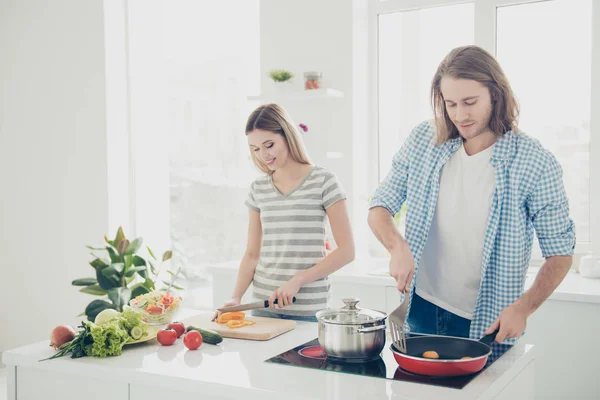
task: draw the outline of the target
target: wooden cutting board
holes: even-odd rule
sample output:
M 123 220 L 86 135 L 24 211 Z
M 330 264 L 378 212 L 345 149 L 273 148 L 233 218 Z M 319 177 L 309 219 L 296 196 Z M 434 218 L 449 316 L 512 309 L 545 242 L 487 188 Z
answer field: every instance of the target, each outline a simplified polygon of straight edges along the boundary
M 269 340 L 293 329 L 296 327 L 296 321 L 272 318 L 256 317 L 246 314 L 246 319 L 256 321 L 254 325 L 245 326 L 240 328 L 230 328 L 225 324 L 219 324 L 211 321 L 213 314 L 204 314 L 183 319 L 185 325 L 192 325 L 199 328 L 203 328 L 212 330 L 227 338 L 231 338 L 253 340 L 262 341 Z

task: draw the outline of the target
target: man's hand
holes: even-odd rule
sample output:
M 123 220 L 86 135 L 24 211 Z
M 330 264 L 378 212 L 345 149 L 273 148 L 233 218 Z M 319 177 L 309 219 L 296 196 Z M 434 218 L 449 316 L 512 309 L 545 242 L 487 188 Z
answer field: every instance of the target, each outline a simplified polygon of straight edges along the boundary
M 392 250 L 389 268 L 390 275 L 397 281 L 397 288 L 402 293 L 410 292 L 412 282 L 414 274 L 414 260 L 408 244 L 405 241 L 403 244 Z
M 517 304 L 512 304 L 501 312 L 499 316 L 493 324 L 483 334 L 490 334 L 498 329 L 499 331 L 494 340 L 498 343 L 502 343 L 507 338 L 517 338 L 521 336 L 526 327 L 526 323 L 529 313 Z

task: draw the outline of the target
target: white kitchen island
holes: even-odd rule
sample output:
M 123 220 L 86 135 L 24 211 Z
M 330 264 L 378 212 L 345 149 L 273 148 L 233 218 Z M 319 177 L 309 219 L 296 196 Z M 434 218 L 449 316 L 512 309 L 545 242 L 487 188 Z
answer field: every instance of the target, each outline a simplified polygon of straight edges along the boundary
M 296 329 L 271 340 L 263 342 L 225 338 L 218 346 L 204 344 L 196 351 L 186 350 L 181 337 L 173 346 L 160 346 L 155 339 L 146 343 L 126 347 L 121 356 L 104 359 L 90 358 L 71 359 L 67 357 L 41 362 L 37 361 L 53 354 L 46 341 L 4 352 L 2 360 L 8 369 L 8 400 L 58 399 L 115 400 L 148 400 L 171 399 L 183 400 L 212 399 L 287 399 L 416 399 L 422 400 L 439 399 L 534 399 L 534 347 L 526 344 L 517 344 L 461 390 L 428 385 L 405 382 L 269 363 L 265 360 L 317 337 L 317 323 L 298 322 Z

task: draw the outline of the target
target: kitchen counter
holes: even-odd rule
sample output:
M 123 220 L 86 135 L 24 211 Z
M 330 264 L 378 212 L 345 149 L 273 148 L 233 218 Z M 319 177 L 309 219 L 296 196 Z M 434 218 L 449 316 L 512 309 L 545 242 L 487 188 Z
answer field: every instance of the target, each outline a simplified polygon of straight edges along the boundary
M 296 329 L 266 342 L 226 339 L 216 347 L 205 343 L 196 351 L 188 351 L 180 338 L 173 346 L 162 347 L 155 340 L 125 348 L 121 356 L 104 359 L 88 358 L 75 359 L 63 358 L 41 362 L 37 360 L 53 355 L 47 340 L 3 353 L 2 362 L 8 366 L 8 400 L 26 400 L 50 398 L 75 399 L 152 400 L 162 398 L 175 398 L 179 400 L 203 398 L 228 399 L 345 399 L 498 399 L 533 398 L 534 347 L 523 343 L 517 344 L 461 390 L 435 386 L 368 377 L 268 363 L 263 361 L 317 337 L 317 323 L 298 322 Z
M 384 259 L 368 259 L 370 260 L 355 261 L 331 275 L 331 280 L 332 284 L 340 283 L 343 284 L 357 284 L 370 286 L 387 287 L 396 287 L 396 281 L 389 275 L 388 266 L 389 261 Z M 600 279 L 583 277 L 574 270 L 570 270 L 561 283 L 548 299 L 552 300 L 600 304 Z M 221 275 L 236 275 L 239 266 L 239 262 L 224 263 L 208 268 L 209 272 L 214 276 Z M 531 266 L 528 270 L 524 287 L 525 292 L 531 287 L 540 268 L 539 266 Z M 370 265 L 369 271 L 362 271 L 357 268 L 358 265 Z

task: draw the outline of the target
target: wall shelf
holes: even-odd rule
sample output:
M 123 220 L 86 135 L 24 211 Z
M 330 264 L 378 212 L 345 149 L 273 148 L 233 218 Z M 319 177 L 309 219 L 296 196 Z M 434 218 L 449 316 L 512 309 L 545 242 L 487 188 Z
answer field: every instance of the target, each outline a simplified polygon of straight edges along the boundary
M 255 96 L 249 96 L 247 100 L 270 101 L 299 101 L 316 99 L 337 98 L 344 98 L 344 93 L 338 90 L 330 88 L 323 88 L 321 89 L 295 91 L 291 91 L 287 92 L 283 91 L 279 92 L 270 92 Z

